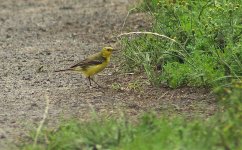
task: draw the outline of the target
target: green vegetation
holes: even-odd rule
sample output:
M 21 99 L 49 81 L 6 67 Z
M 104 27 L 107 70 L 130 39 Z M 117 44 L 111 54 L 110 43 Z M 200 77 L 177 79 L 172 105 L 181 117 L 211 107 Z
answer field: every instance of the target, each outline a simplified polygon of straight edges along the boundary
M 164 117 L 160 118 L 156 117 L 154 113 L 149 113 L 145 115 L 139 120 L 139 124 L 135 125 L 129 122 L 124 118 L 117 120 L 108 120 L 104 118 L 100 119 L 94 118 L 91 122 L 82 123 L 75 121 L 67 121 L 62 123 L 58 129 L 53 130 L 45 129 L 43 130 L 36 146 L 32 145 L 34 137 L 30 140 L 30 144 L 23 145 L 21 149 L 28 150 L 41 150 L 45 149 L 52 150 L 95 149 L 115 149 L 140 150 L 155 149 L 159 150 L 161 149 L 172 150 L 176 149 L 197 150 L 225 150 L 234 150 L 242 148 L 242 105 L 241 101 L 242 93 L 242 82 L 239 83 L 234 83 L 231 88 L 219 89 L 219 92 L 220 93 L 219 98 L 224 105 L 226 111 L 218 114 L 206 120 L 190 120 L 188 121 L 182 118 L 174 117 L 170 118 Z M 226 90 L 222 93 L 220 90 Z
M 135 38 L 125 38 L 122 40 L 124 47 L 125 68 L 130 71 L 145 72 L 151 83 L 157 85 L 166 84 L 173 88 L 185 85 L 188 86 L 202 86 L 213 87 L 216 94 L 218 102 L 221 103 L 221 111 L 215 115 L 205 120 L 185 119 L 181 117 L 158 117 L 153 113 L 145 114 L 136 125 L 125 118 L 114 119 L 96 118 L 88 122 L 80 122 L 75 120 L 65 121 L 56 129 L 43 129 L 39 137 L 36 145 L 33 144 L 35 133 L 28 142 L 20 147 L 25 150 L 40 150 L 44 149 L 53 150 L 92 149 L 109 149 L 136 150 L 159 149 L 172 150 L 176 149 L 187 150 L 237 150 L 242 149 L 242 83 L 241 79 L 242 73 L 242 42 L 241 38 L 242 30 L 242 12 L 240 0 L 224 1 L 225 0 L 211 1 L 200 1 L 184 0 L 179 2 L 168 0 L 144 0 L 139 9 L 147 11 L 153 15 L 154 19 L 154 25 L 152 31 L 169 37 L 175 39 L 176 42 L 151 35 L 140 36 Z M 113 84 L 113 89 L 120 89 L 120 84 Z M 132 87 L 136 88 L 135 83 Z
M 177 43 L 170 40 L 165 39 L 152 35 L 139 36 L 139 37 L 131 39 L 129 38 L 123 39 L 124 49 L 124 53 L 126 68 L 130 71 L 141 71 L 145 70 L 146 75 L 152 83 L 157 85 L 166 84 L 173 88 L 186 85 L 191 86 L 203 86 L 214 87 L 229 83 L 233 78 L 241 80 L 242 72 L 242 42 L 241 38 L 242 32 L 242 17 L 241 0 L 226 1 L 221 0 L 215 1 L 199 1 L 185 0 L 181 1 L 157 0 L 144 0 L 141 6 L 140 10 L 149 11 L 154 18 L 154 25 L 151 31 L 175 39 Z

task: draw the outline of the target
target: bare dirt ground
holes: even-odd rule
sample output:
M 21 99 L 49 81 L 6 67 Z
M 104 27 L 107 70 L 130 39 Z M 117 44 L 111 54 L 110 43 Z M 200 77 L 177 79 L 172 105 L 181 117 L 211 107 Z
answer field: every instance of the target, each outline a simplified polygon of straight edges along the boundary
M 179 89 L 157 88 L 150 86 L 140 86 L 147 81 L 142 75 L 132 75 L 121 73 L 117 73 L 118 68 L 113 63 L 95 79 L 108 88 L 101 91 L 95 87 L 90 89 L 85 79 L 78 74 L 68 73 L 55 73 L 54 70 L 66 68 L 84 58 L 84 56 L 95 52 L 105 45 L 111 45 L 115 46 L 115 43 L 107 43 L 108 40 L 119 33 L 130 6 L 132 0 L 41 0 L 37 1 L 33 0 L 10 0 L 6 1 L 0 0 L 0 99 L 0 149 L 10 149 L 17 142 L 28 133 L 27 131 L 38 125 L 42 118 L 46 106 L 45 93 L 49 96 L 50 103 L 47 120 L 48 124 L 56 125 L 59 120 L 64 117 L 74 117 L 85 120 L 89 118 L 93 110 L 98 114 L 103 114 L 107 116 L 117 115 L 121 112 L 131 117 L 135 117 L 144 112 L 152 110 L 170 115 L 175 114 L 179 114 L 188 116 L 205 117 L 213 114 L 216 110 L 216 105 L 213 98 L 206 89 L 181 88 Z M 145 21 L 144 14 L 131 14 L 126 23 L 126 30 L 139 30 L 150 25 L 150 23 Z

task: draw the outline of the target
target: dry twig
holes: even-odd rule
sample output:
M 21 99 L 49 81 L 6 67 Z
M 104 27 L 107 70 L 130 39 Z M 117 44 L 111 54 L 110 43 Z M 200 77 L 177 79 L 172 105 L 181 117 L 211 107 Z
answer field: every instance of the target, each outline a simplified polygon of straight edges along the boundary
M 46 105 L 44 114 L 43 115 L 43 119 L 41 121 L 39 126 L 36 131 L 36 136 L 35 137 L 33 146 L 35 147 L 37 143 L 38 137 L 40 133 L 44 123 L 47 117 L 48 112 L 49 108 L 49 100 L 50 102 L 49 97 L 46 93 L 45 95 Z

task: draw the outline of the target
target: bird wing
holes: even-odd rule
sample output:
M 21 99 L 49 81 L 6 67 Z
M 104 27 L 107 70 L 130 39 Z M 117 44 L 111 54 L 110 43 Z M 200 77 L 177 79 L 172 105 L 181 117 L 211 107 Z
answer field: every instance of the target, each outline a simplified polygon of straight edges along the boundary
M 90 66 L 102 64 L 105 60 L 106 62 L 106 58 L 104 57 L 99 53 L 98 54 L 90 56 L 86 59 L 70 67 L 70 68 L 74 68 L 73 69 L 77 67 L 80 67 L 84 69 L 89 67 Z

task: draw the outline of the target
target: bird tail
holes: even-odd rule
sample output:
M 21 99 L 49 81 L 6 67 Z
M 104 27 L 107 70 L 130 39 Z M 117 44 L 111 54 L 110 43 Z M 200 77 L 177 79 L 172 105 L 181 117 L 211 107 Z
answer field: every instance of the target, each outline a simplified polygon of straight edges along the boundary
M 53 72 L 62 72 L 66 71 L 70 71 L 73 70 L 69 68 L 69 69 L 57 70 Z

